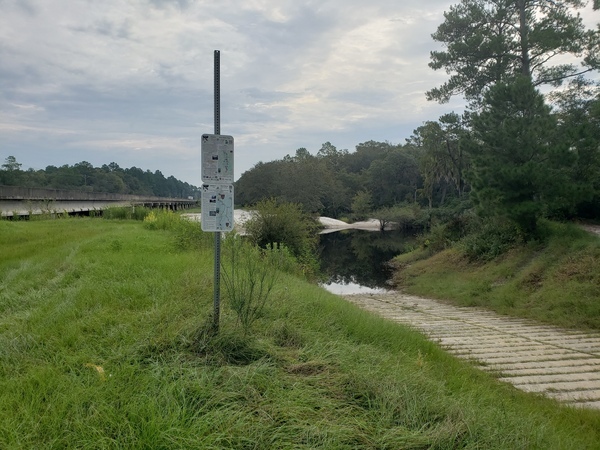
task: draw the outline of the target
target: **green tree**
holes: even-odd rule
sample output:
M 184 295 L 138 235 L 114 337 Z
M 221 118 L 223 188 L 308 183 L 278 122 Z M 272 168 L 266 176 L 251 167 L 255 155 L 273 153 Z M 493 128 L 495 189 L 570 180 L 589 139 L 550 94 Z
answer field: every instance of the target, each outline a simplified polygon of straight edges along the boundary
M 282 161 L 272 161 L 267 163 L 259 162 L 249 170 L 243 173 L 235 183 L 235 198 L 236 204 L 243 206 L 253 205 L 264 199 L 280 195 L 276 191 L 277 182 L 283 163 Z
M 555 93 L 552 97 L 557 110 L 556 114 L 558 121 L 558 135 L 569 147 L 570 151 L 576 159 L 571 171 L 569 184 L 573 187 L 574 195 L 573 204 L 563 211 L 563 215 L 570 216 L 574 215 L 590 218 L 600 218 L 600 85 L 591 82 L 580 78 L 572 82 L 568 89 Z
M 356 152 L 346 154 L 342 161 L 342 166 L 350 173 L 360 173 L 366 171 L 374 160 L 384 158 L 386 154 L 397 148 L 389 143 L 385 142 L 368 141 L 357 145 L 356 146 Z
M 521 77 L 512 83 L 499 83 L 486 93 L 481 111 L 472 117 L 473 137 L 470 148 L 473 165 L 470 179 L 473 189 L 474 198 L 481 214 L 504 216 L 515 222 L 526 236 L 536 235 L 538 220 L 550 210 L 570 201 L 569 194 L 568 171 L 573 157 L 564 141 L 557 139 L 555 134 L 556 120 L 550 113 L 550 108 L 545 105 L 543 96 L 535 88 L 527 77 Z
M 50 186 L 56 189 L 75 189 L 83 185 L 84 180 L 80 175 L 74 166 L 70 166 L 66 164 L 55 169 L 57 170 L 52 170 L 50 177 Z
M 373 202 L 371 194 L 368 191 L 362 190 L 357 192 L 352 201 L 351 208 L 353 214 L 354 220 L 364 220 L 368 218 L 369 213 L 371 213 L 372 209 Z
M 406 201 L 415 201 L 416 193 L 422 184 L 417 159 L 403 148 L 399 148 L 386 154 L 383 159 L 374 160 L 366 173 L 368 190 L 371 192 L 375 209 L 386 206 L 393 206 L 394 204 Z
M 445 20 L 431 37 L 444 45 L 445 50 L 431 52 L 431 61 L 429 66 L 435 70 L 444 69 L 450 76 L 449 80 L 440 87 L 427 92 L 427 99 L 445 102 L 455 95 L 462 95 L 469 100 L 479 102 L 486 90 L 492 85 L 501 81 L 508 81 L 519 75 L 529 78 L 535 86 L 546 84 L 558 85 L 564 80 L 592 70 L 595 66 L 593 50 L 598 37 L 598 31 L 586 30 L 579 15 L 573 11 L 586 5 L 582 0 L 463 0 L 444 14 Z M 562 54 L 580 56 L 587 48 L 589 55 L 581 62 L 588 67 L 562 62 L 552 65 Z
M 18 163 L 14 156 L 9 156 L 5 159 L 5 163 L 1 166 L 0 175 L 0 184 L 11 185 L 19 185 L 22 175 L 21 169 L 22 164 Z
M 341 164 L 341 160 L 348 154 L 348 150 L 339 150 L 333 145 L 329 142 L 323 143 L 321 149 L 317 153 L 317 157 L 324 159 L 329 169 L 335 171 L 339 170 Z
M 276 190 L 273 194 L 283 202 L 291 203 L 301 205 L 306 212 L 310 213 L 321 214 L 325 207 L 323 202 L 326 191 L 327 178 L 325 166 L 321 161 L 313 157 L 299 161 L 293 160 L 282 164 L 278 173 L 278 177 L 276 186 Z
M 423 176 L 424 192 L 431 208 L 433 204 L 434 190 L 441 188 L 441 198 L 438 204 L 443 205 L 448 185 L 452 187 L 459 198 L 463 196 L 466 187 L 465 174 L 468 167 L 468 158 L 464 148 L 465 142 L 468 132 L 463 118 L 454 113 L 444 115 L 437 121 L 429 121 L 415 130 L 413 136 L 407 141 L 423 150 L 420 161 L 421 172 Z
M 22 164 L 17 162 L 16 158 L 13 156 L 9 156 L 5 159 L 5 163 L 1 166 L 3 170 L 11 172 L 15 171 L 19 171 L 22 165 Z
M 86 161 L 82 161 L 75 164 L 74 169 L 80 174 L 82 181 L 80 184 L 84 187 L 91 186 L 94 184 L 94 178 L 95 170 L 92 164 Z
M 306 148 L 302 147 L 297 149 L 295 155 L 295 161 L 304 161 L 308 160 L 313 157 L 312 156 L 308 150 Z

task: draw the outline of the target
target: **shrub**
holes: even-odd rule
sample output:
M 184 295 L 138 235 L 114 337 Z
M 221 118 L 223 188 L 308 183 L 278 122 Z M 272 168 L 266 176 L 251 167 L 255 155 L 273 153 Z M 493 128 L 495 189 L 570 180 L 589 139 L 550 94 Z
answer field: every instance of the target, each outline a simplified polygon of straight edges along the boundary
M 275 248 L 286 247 L 297 258 L 308 266 L 314 264 L 313 260 L 317 243 L 317 222 L 307 214 L 303 212 L 300 205 L 292 203 L 280 202 L 274 199 L 260 201 L 255 207 L 255 214 L 245 223 L 244 227 L 252 243 L 262 248 Z
M 472 233 L 467 236 L 461 241 L 460 246 L 463 251 L 470 260 L 490 260 L 504 253 L 519 243 L 523 243 L 523 238 L 517 226 L 511 221 L 496 218 L 494 221 L 490 220 L 484 222 L 479 230 Z
M 224 257 L 221 264 L 222 268 L 222 278 L 228 294 L 230 308 L 236 313 L 238 322 L 247 334 L 253 323 L 261 316 L 266 303 L 270 296 L 278 276 L 278 257 L 283 255 L 278 249 L 261 250 L 234 235 L 227 237 L 224 241 Z

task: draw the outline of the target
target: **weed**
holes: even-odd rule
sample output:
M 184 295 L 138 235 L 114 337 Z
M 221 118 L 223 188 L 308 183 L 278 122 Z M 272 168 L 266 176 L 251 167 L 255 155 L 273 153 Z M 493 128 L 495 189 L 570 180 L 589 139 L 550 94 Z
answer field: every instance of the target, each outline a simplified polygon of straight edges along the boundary
M 278 275 L 277 264 L 277 256 L 280 250 L 274 249 L 262 250 L 234 236 L 230 236 L 225 241 L 224 252 L 226 256 L 223 260 L 222 267 L 223 280 L 228 294 L 229 304 L 232 309 L 237 315 L 238 321 L 243 327 L 245 334 L 249 331 L 253 323 L 261 316 L 266 303 L 270 296 L 275 285 Z

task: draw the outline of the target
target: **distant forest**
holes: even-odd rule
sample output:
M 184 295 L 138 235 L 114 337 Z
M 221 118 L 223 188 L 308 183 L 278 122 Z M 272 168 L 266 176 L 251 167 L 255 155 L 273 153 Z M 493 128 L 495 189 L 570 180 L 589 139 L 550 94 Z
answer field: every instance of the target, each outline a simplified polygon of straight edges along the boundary
M 42 170 L 27 169 L 21 171 L 21 165 L 14 156 L 8 156 L 0 167 L 0 185 L 69 190 L 75 190 L 95 192 L 142 195 L 177 198 L 187 198 L 191 196 L 195 199 L 200 199 L 200 188 L 176 179 L 172 176 L 166 177 L 158 170 L 153 172 L 135 167 L 122 169 L 115 161 L 97 168 L 85 161 L 80 162 L 73 165 L 49 166 Z

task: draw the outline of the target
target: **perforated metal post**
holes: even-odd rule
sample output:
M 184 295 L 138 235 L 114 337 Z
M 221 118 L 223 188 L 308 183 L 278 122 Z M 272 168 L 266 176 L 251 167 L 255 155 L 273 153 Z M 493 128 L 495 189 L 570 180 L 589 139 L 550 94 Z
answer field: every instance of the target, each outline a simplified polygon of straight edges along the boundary
M 221 242 L 221 232 L 214 232 L 214 302 L 213 327 L 215 332 L 219 332 L 220 312 L 220 264 Z M 214 54 L 214 134 L 219 135 L 220 133 L 220 51 L 215 49 Z

